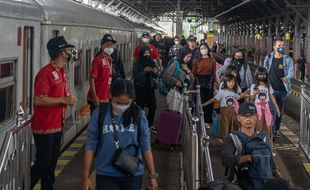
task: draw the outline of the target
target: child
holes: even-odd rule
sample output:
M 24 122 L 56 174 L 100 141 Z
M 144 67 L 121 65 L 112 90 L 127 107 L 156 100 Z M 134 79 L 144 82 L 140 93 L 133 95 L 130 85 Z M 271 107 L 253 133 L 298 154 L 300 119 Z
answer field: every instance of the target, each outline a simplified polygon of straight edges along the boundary
M 238 129 L 237 113 L 238 108 L 239 104 L 238 104 L 237 100 L 244 96 L 243 92 L 242 94 L 241 92 L 241 97 L 237 92 L 238 87 L 237 85 L 236 78 L 234 75 L 230 74 L 226 74 L 224 78 L 223 85 L 222 89 L 218 92 L 216 96 L 203 104 L 202 105 L 202 106 L 206 106 L 212 103 L 216 100 L 220 100 L 220 112 L 221 120 L 220 124 L 221 128 L 220 135 L 222 142 L 228 134 L 230 132 Z
M 256 83 L 251 86 L 251 91 L 250 93 L 251 97 L 251 101 L 254 102 L 257 110 L 257 115 L 258 117 L 256 129 L 259 131 L 263 131 L 267 133 L 270 138 L 271 140 L 272 138 L 272 122 L 273 120 L 269 105 L 270 101 L 270 99 L 276 109 L 277 115 L 280 116 L 280 111 L 273 95 L 274 92 L 268 81 L 268 72 L 266 68 L 262 67 L 258 67 L 255 72 L 254 76 L 255 82 Z

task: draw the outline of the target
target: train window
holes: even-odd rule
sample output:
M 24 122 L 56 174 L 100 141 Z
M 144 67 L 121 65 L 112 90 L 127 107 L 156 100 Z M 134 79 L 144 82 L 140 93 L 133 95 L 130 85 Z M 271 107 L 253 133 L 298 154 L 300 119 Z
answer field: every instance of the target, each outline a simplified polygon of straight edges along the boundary
M 55 37 L 59 36 L 59 30 L 53 30 L 52 33 L 53 37 Z
M 91 65 L 91 49 L 87 49 L 89 50 L 86 50 L 86 69 L 85 70 L 86 74 L 85 77 L 86 75 L 86 80 L 90 79 L 89 78 Z
M 13 115 L 14 110 L 15 90 L 15 81 L 14 83 L 15 74 L 14 67 L 16 62 L 14 61 L 2 61 L 4 62 L 0 62 L 0 109 L 0 123 L 2 123 L 12 118 L 14 114 Z
M 11 63 L 4 63 L 0 65 L 0 69 L 1 73 L 0 74 L 0 78 L 4 78 L 9 77 L 13 75 L 13 64 Z
M 83 59 L 82 54 L 82 50 L 80 50 L 78 54 L 79 55 L 79 59 L 75 61 L 74 70 L 74 86 L 78 88 L 80 88 L 82 84 L 82 65 L 81 63 Z

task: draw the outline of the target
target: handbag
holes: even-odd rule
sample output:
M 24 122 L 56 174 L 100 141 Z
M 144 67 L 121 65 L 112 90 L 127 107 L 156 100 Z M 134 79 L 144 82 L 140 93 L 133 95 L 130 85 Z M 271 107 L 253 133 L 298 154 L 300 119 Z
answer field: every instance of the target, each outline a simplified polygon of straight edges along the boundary
M 178 112 L 182 114 L 183 112 L 183 97 L 181 93 L 179 92 L 177 88 L 172 88 L 167 95 L 167 99 L 168 109 L 171 110 Z
M 127 176 L 134 176 L 138 168 L 139 164 L 141 160 L 139 157 L 139 150 L 140 140 L 139 135 L 140 137 L 140 132 L 139 121 L 137 128 L 138 132 L 137 136 L 138 140 L 138 146 L 133 144 L 129 145 L 125 148 L 123 148 L 119 147 L 119 141 L 117 132 L 116 127 L 116 123 L 112 112 L 112 108 L 111 106 L 111 111 L 112 123 L 114 134 L 114 143 L 116 147 L 116 152 L 115 150 L 114 156 L 112 160 L 112 165 Z M 127 150 L 127 149 L 132 146 L 136 147 L 137 153 L 138 151 L 137 156 L 132 156 Z

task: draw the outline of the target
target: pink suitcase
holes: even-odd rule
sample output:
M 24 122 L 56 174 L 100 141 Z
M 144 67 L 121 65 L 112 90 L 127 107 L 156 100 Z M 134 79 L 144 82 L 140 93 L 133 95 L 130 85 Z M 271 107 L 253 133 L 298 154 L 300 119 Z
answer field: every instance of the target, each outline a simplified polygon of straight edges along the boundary
M 157 143 L 169 145 L 175 145 L 179 143 L 179 139 L 182 125 L 182 117 L 180 113 L 178 112 L 173 111 L 169 110 L 166 110 L 161 113 L 159 117 L 159 120 L 157 128 L 156 141 Z

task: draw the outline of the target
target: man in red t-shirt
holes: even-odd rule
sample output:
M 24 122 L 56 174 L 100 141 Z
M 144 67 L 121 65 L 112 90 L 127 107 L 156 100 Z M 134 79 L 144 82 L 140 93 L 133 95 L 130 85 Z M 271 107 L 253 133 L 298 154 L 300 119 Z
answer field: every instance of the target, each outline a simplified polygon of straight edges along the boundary
M 62 131 L 62 127 L 65 116 L 67 105 L 73 106 L 76 102 L 76 98 L 70 95 L 64 68 L 66 64 L 70 61 L 72 56 L 68 51 L 68 48 L 73 48 L 74 46 L 67 43 L 63 36 L 61 36 L 50 39 L 47 45 L 48 52 L 51 59 L 49 64 L 43 67 L 35 77 L 33 105 L 34 107 L 34 113 L 32 119 L 32 125 L 31 125 L 36 148 L 36 159 L 33 166 L 31 168 L 31 190 L 35 186 L 38 180 L 41 179 L 41 190 L 49 190 L 53 189 L 53 184 L 55 180 L 54 172 L 56 165 L 61 145 Z
M 112 60 L 111 55 L 114 51 L 114 47 L 113 46 L 116 42 L 110 34 L 105 34 L 102 39 L 101 42 L 102 53 L 100 55 L 96 56 L 92 63 L 92 66 L 90 76 L 90 88 L 88 92 L 87 98 L 89 103 L 91 107 L 91 114 L 97 106 L 101 103 L 106 102 L 108 102 L 110 97 L 110 88 L 112 80 Z
M 144 46 L 148 46 L 148 47 L 151 51 L 151 58 L 154 60 L 156 60 L 157 64 L 161 69 L 162 67 L 162 60 L 160 59 L 160 55 L 158 49 L 157 51 L 156 47 L 150 44 L 150 36 L 148 32 L 143 32 L 142 37 L 141 35 L 142 43 L 137 46 L 134 51 L 134 62 L 137 62 L 140 56 L 140 51 Z

